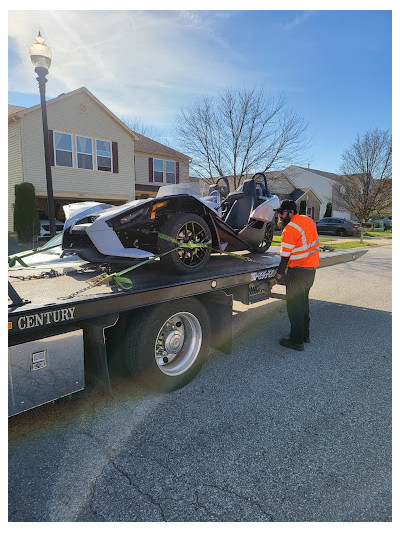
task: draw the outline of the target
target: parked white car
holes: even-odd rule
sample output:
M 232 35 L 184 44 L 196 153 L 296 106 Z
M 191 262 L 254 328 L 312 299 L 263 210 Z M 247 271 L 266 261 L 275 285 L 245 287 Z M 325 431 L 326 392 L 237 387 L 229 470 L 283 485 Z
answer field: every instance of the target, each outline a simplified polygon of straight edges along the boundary
M 50 225 L 49 221 L 48 216 L 47 214 L 41 211 L 39 211 L 40 232 L 39 237 L 40 238 L 45 238 L 50 236 Z M 64 223 L 58 220 L 55 221 L 56 225 L 56 233 L 58 233 L 62 232 L 64 227 Z

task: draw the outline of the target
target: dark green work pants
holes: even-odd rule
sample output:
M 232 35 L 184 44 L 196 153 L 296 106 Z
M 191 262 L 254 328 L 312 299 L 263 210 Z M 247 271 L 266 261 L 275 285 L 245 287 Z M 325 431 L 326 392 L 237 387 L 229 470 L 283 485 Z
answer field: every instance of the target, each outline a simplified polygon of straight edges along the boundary
M 309 292 L 313 284 L 315 277 L 315 269 L 308 269 L 297 267 L 292 268 L 288 268 L 286 278 L 286 286 L 287 308 L 288 315 L 291 326 L 290 334 L 290 338 L 293 342 L 302 343 L 310 334 L 309 296 Z

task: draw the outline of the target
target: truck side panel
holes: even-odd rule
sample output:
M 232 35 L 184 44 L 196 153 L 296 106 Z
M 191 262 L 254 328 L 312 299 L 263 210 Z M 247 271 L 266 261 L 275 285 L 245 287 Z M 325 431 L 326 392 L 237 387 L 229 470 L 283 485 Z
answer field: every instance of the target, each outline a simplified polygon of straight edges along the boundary
M 84 360 L 83 333 L 81 329 L 71 331 L 50 337 L 19 344 L 8 348 L 9 380 L 9 416 L 19 413 L 83 389 L 85 385 L 84 378 Z

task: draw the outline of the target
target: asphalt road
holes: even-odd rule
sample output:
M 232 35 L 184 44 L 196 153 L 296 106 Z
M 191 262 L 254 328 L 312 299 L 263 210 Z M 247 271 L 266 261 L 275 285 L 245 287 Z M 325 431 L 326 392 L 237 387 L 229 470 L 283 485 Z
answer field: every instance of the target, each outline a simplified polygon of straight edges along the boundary
M 284 301 L 274 300 L 247 307 L 237 304 L 234 319 L 234 352 L 230 355 L 213 352 L 208 362 L 194 381 L 182 389 L 166 395 L 153 395 L 119 385 L 111 399 L 102 397 L 89 390 L 12 418 L 9 422 L 9 521 L 124 521 L 155 522 L 159 521 L 346 522 L 391 522 L 391 245 L 370 250 L 357 261 L 319 270 L 311 292 L 312 340 L 303 353 L 281 348 L 277 342 L 288 330 Z

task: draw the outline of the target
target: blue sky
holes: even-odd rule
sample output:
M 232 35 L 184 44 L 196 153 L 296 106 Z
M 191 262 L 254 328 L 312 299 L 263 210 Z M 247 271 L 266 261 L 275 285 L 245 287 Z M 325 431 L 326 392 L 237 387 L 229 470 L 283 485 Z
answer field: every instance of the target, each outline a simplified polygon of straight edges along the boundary
M 160 133 L 164 142 L 174 147 L 173 131 L 176 115 L 182 106 L 191 104 L 202 95 L 214 95 L 225 87 L 251 87 L 257 84 L 273 95 L 282 92 L 286 94 L 289 106 L 304 116 L 309 123 L 312 146 L 309 161 L 312 168 L 333 172 L 339 171 L 340 156 L 359 134 L 373 128 L 389 129 L 392 124 L 392 16 L 391 11 L 368 10 L 340 11 L 255 11 L 159 11 L 28 11 L 8 11 L 9 75 L 9 103 L 29 107 L 39 103 L 37 84 L 29 56 L 29 47 L 40 30 L 54 54 L 47 85 L 47 98 L 85 86 L 120 118 L 140 122 Z

